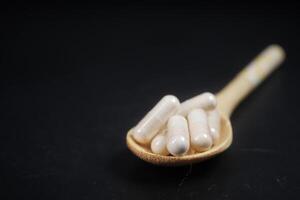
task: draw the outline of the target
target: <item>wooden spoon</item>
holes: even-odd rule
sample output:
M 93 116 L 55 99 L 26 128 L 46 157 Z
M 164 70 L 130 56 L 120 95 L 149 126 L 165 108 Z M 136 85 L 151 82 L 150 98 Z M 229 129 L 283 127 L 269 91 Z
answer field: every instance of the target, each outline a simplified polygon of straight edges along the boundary
M 218 108 L 221 114 L 221 120 L 220 139 L 212 148 L 207 151 L 199 153 L 190 153 L 186 155 L 178 157 L 172 156 L 164 156 L 152 153 L 149 146 L 141 145 L 134 140 L 131 134 L 132 128 L 127 134 L 126 140 L 128 148 L 138 157 L 147 162 L 158 165 L 162 165 L 173 166 L 189 164 L 203 161 L 213 157 L 225 151 L 232 143 L 232 128 L 230 120 L 230 117 L 233 111 L 240 102 L 248 95 L 264 80 L 282 63 L 285 57 L 284 50 L 278 45 L 270 45 L 249 64 L 222 90 L 217 94 Z

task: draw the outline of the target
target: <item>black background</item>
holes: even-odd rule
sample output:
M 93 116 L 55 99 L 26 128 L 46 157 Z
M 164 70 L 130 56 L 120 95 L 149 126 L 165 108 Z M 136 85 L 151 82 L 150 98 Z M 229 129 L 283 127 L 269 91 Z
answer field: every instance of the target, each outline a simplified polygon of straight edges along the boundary
M 231 4 L 214 1 L 210 3 L 159 3 L 119 2 L 107 4 L 21 4 L 1 6 L 0 74 L 1 78 L 0 116 L 1 121 L 0 136 L 0 199 L 194 199 L 298 199 L 300 194 L 299 121 L 299 87 L 300 15 L 298 6 L 284 2 L 280 4 L 275 3 Z M 271 43 L 278 43 L 286 49 L 287 61 L 245 101 L 241 104 L 232 117 L 234 140 L 231 148 L 218 157 L 200 164 L 176 168 L 157 167 L 143 162 L 130 153 L 125 144 L 125 134 L 164 94 L 173 94 L 183 100 L 205 91 L 217 92 L 262 49 Z

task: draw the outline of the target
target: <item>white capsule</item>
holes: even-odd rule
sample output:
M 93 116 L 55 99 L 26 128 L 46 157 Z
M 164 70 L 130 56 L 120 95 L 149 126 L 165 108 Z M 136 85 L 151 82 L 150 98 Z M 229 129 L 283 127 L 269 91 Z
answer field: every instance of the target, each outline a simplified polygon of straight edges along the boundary
M 179 101 L 175 96 L 171 95 L 166 95 L 151 109 L 146 115 L 136 126 L 133 130 L 133 136 L 136 141 L 142 144 L 146 144 L 150 143 L 151 139 L 156 135 L 163 125 L 167 122 L 168 118 L 174 114 L 178 111 L 180 105 Z
M 214 143 L 217 143 L 220 137 L 220 131 L 221 121 L 221 117 L 219 111 L 216 109 L 213 110 L 208 112 L 208 121 L 210 132 L 210 134 L 213 139 Z
M 188 125 L 186 119 L 182 116 L 178 115 L 174 115 L 168 120 L 167 129 L 168 127 L 167 134 L 167 149 L 169 153 L 175 156 L 180 156 L 185 154 L 188 152 L 190 145 L 190 141 L 188 129 Z
M 200 152 L 208 150 L 212 145 L 212 139 L 209 132 L 207 116 L 204 110 L 200 109 L 196 109 L 191 111 L 188 115 L 188 120 L 190 133 L 191 141 L 191 145 L 196 151 Z
M 161 155 L 168 155 L 169 153 L 166 146 L 167 138 L 167 130 L 165 129 L 161 130 L 163 131 L 159 131 L 159 133 L 155 136 L 151 142 L 151 149 L 153 153 Z
M 212 93 L 206 92 L 199 95 L 187 100 L 182 103 L 178 112 L 178 114 L 185 116 L 187 116 L 189 112 L 193 110 L 193 109 L 200 108 L 206 110 L 211 110 L 215 108 L 217 104 L 217 102 L 216 98 Z

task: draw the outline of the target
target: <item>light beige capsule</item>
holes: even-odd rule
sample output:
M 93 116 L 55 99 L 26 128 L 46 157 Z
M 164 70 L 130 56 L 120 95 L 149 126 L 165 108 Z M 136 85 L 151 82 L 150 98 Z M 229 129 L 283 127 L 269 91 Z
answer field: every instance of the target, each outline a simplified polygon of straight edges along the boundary
M 175 156 L 180 156 L 184 155 L 188 152 L 190 145 L 190 141 L 188 129 L 188 125 L 186 119 L 182 116 L 178 115 L 174 115 L 168 120 L 167 129 L 168 127 L 167 134 L 167 149 L 169 153 Z
M 180 105 L 179 101 L 176 96 L 170 95 L 166 95 L 156 104 L 136 126 L 133 130 L 133 138 L 138 142 L 142 144 L 149 144 L 151 140 L 158 132 L 167 121 L 168 120 L 170 116 L 174 115 L 178 110 Z
M 217 104 L 217 101 L 215 95 L 211 94 L 213 93 L 206 92 L 199 95 L 187 100 L 182 103 L 181 104 L 178 113 L 179 114 L 183 116 L 187 116 L 189 112 L 193 110 L 193 109 L 200 108 L 206 110 L 211 110 L 215 108 Z
M 153 153 L 161 155 L 168 155 L 169 153 L 166 146 L 167 144 L 167 131 L 168 130 L 164 129 L 160 131 L 159 132 L 156 136 L 155 136 L 151 142 L 151 149 Z
M 213 143 L 212 139 L 210 135 L 209 130 L 207 116 L 204 110 L 202 109 L 193 109 L 188 115 L 188 121 L 190 133 L 191 142 L 191 146 L 197 151 L 200 152 L 205 151 L 211 148 Z
M 210 131 L 210 134 L 215 144 L 216 143 L 217 143 L 220 137 L 220 127 L 221 119 L 219 111 L 216 109 L 215 109 L 211 111 L 208 111 L 207 116 L 208 114 L 208 123 Z

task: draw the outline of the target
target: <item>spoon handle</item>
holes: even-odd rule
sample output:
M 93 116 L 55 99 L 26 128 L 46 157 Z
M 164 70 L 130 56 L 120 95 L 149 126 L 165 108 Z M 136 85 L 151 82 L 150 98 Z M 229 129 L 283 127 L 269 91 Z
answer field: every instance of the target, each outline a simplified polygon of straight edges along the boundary
M 218 103 L 218 108 L 228 116 L 230 116 L 236 106 L 247 96 L 264 80 L 284 61 L 285 57 L 285 53 L 283 49 L 278 45 L 270 45 L 264 50 L 251 62 L 240 72 L 236 76 L 233 80 L 228 83 L 217 95 Z

